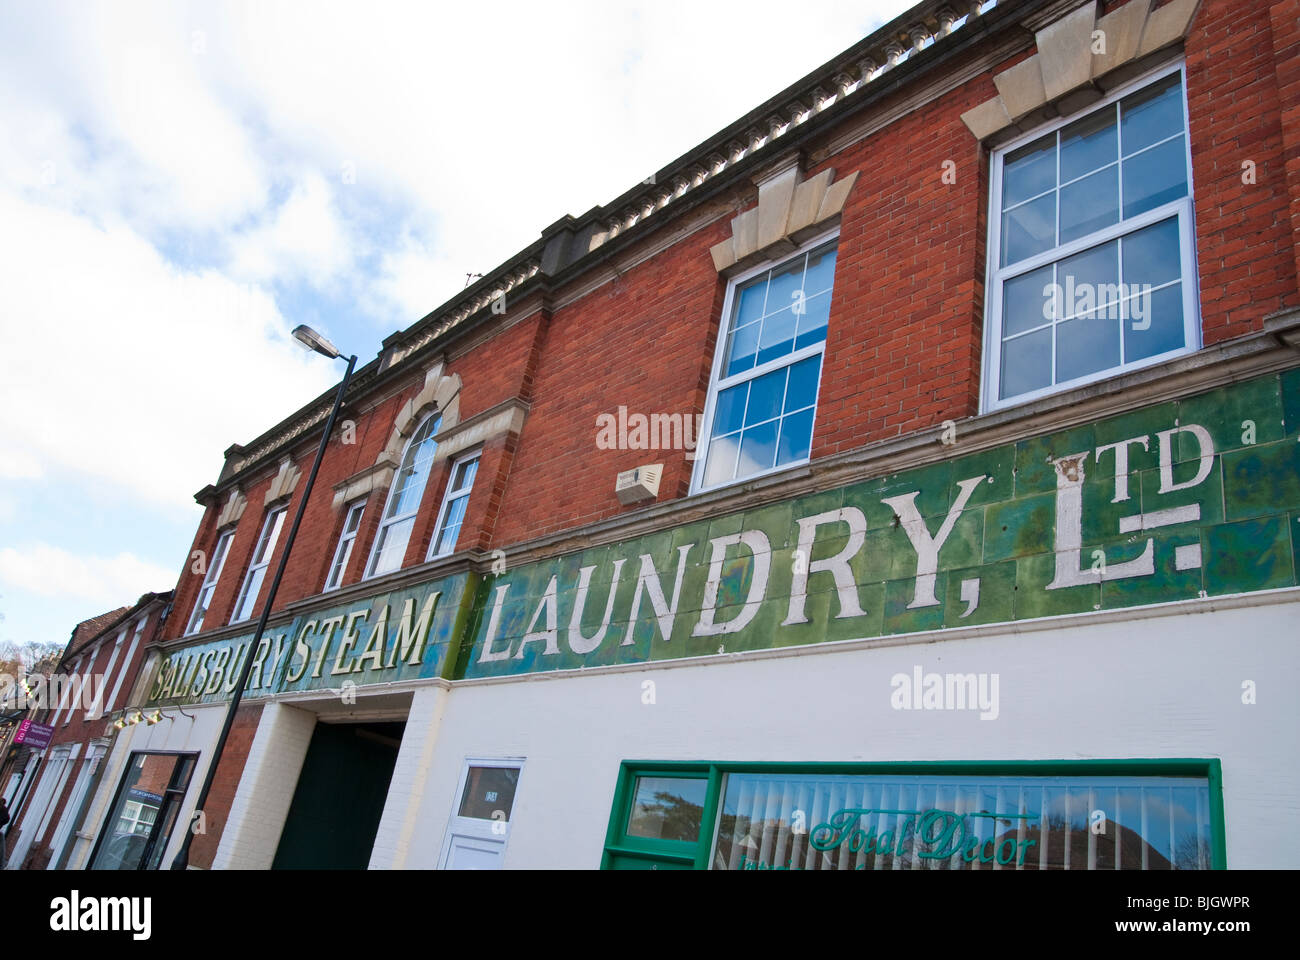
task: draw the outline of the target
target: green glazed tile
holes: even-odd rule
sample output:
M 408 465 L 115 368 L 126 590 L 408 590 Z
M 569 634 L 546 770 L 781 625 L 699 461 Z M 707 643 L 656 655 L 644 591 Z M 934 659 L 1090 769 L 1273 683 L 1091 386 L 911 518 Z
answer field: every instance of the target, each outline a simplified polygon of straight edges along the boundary
M 984 511 L 978 508 L 965 510 L 953 526 L 948 536 L 939 550 L 938 570 L 971 566 L 980 562 L 982 550 Z M 916 549 L 901 526 L 893 540 L 892 565 L 887 579 L 905 579 L 916 575 L 918 559 Z M 936 517 L 926 521 L 931 537 L 936 534 L 944 522 Z
M 1178 421 L 1180 425 L 1197 424 L 1207 429 L 1214 443 L 1215 453 L 1244 448 L 1245 421 L 1254 421 L 1256 445 L 1281 440 L 1285 434 L 1278 376 L 1274 374 L 1215 390 L 1179 402 Z M 1201 456 L 1197 438 L 1189 433 L 1181 431 L 1173 437 L 1177 444 L 1175 455 L 1180 462 Z M 1166 429 L 1175 425 L 1171 422 Z
M 1140 477 L 1142 513 L 1151 513 L 1195 504 L 1199 507 L 1200 519 L 1173 525 L 1165 525 L 1151 529 L 1174 530 L 1187 526 L 1202 527 L 1224 522 L 1223 486 L 1220 461 L 1217 457 L 1211 472 L 1203 482 L 1193 487 L 1160 493 L 1162 479 L 1158 469 L 1143 471 Z M 1196 473 L 1193 469 L 1190 476 L 1182 476 L 1192 464 L 1175 465 L 1174 474 L 1175 481 L 1192 479 Z M 1136 514 L 1140 511 L 1134 506 L 1132 513 Z
M 708 529 L 707 540 L 739 533 L 744 527 L 744 513 L 738 512 L 710 520 Z
M 1158 530 L 1150 532 L 1153 545 L 1154 574 L 1142 576 L 1131 576 L 1103 582 L 1101 587 L 1103 608 L 1108 609 L 1161 603 L 1196 598 L 1203 588 L 1203 554 L 1201 564 L 1182 571 L 1176 569 L 1177 548 L 1200 544 L 1200 532 L 1194 527 L 1184 527 L 1179 533 L 1171 534 Z
M 1157 445 L 1155 440 L 1157 433 L 1174 426 L 1178 415 L 1177 405 L 1173 402 L 1167 402 L 1102 420 L 1094 426 L 1094 448 L 1117 443 L 1146 435 L 1148 439 L 1147 451 L 1140 443 L 1128 444 L 1129 469 L 1142 469 L 1156 464 Z M 1113 475 L 1115 450 L 1105 452 L 1102 456 Z
M 1055 577 L 1056 554 L 1048 553 L 1016 560 L 1016 581 L 1014 593 L 1014 612 L 1017 620 L 1100 610 L 1101 598 L 1099 583 L 1048 590 L 1047 586 Z M 1085 550 L 1083 562 L 1088 563 L 1088 554 Z
M 947 628 L 1010 621 L 1014 618 L 1014 602 L 1016 582 L 1016 564 L 1011 561 L 948 571 L 947 591 L 943 598 L 944 624 Z M 979 580 L 978 605 L 966 616 L 968 604 L 961 599 L 962 581 Z
M 987 563 L 1052 551 L 1054 543 L 1056 493 L 1044 493 L 990 505 L 985 510 L 983 553 L 983 561 Z
M 954 459 L 951 465 L 952 498 L 957 497 L 958 485 L 962 480 L 983 475 L 988 479 L 974 488 L 967 502 L 967 509 L 986 504 L 1008 500 L 1014 495 L 1015 445 L 1005 444 L 999 447 Z
M 1094 433 L 1092 426 L 1082 426 L 1047 436 L 1021 441 L 1016 444 L 1015 465 L 1015 494 L 1017 498 L 1056 490 L 1056 470 L 1051 461 L 1078 453 L 1089 452 L 1090 456 L 1087 462 L 1091 463 L 1091 451 L 1095 450 Z
M 1300 432 L 1300 366 L 1280 374 L 1280 384 L 1282 405 L 1287 437 L 1295 440 Z
M 747 511 L 744 515 L 744 528 L 748 530 L 760 530 L 765 533 L 773 550 L 778 550 L 788 544 L 793 544 L 797 538 L 797 528 L 793 519 L 793 504 L 790 500 Z
M 868 530 L 863 546 L 850 561 L 850 565 L 858 584 L 881 582 L 890 579 L 893 564 L 893 552 L 896 544 L 895 529 L 891 526 Z M 821 574 L 810 578 L 810 583 L 819 576 L 830 576 Z
M 912 609 L 907 606 L 914 600 L 916 579 L 892 580 L 885 584 L 884 615 L 882 629 L 882 634 L 894 634 L 920 632 L 939 629 L 943 626 L 944 614 L 944 599 L 951 574 L 940 571 L 935 580 L 935 596 L 939 601 L 936 605 Z
M 1229 520 L 1270 514 L 1300 506 L 1300 444 L 1289 440 L 1226 453 L 1222 462 L 1226 515 Z
M 1223 524 L 1204 530 L 1202 550 L 1206 566 L 1205 579 L 1207 593 L 1214 594 L 1255 591 L 1288 586 L 1295 583 L 1293 561 L 1294 553 L 1289 540 L 1288 517 L 1281 516 Z
M 952 462 L 945 461 L 892 475 L 883 479 L 876 500 L 880 501 L 916 493 L 913 503 L 922 517 L 945 516 L 958 490 L 953 480 Z M 894 514 L 893 508 L 882 503 L 880 510 L 874 511 L 876 523 L 871 513 L 866 514 L 869 526 L 884 525 L 892 522 Z

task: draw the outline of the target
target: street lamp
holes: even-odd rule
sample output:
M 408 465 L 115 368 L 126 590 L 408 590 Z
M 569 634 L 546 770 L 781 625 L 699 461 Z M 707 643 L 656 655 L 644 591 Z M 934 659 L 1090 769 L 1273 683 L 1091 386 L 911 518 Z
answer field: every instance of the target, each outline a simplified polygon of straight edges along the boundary
M 357 359 L 355 355 L 348 357 L 347 368 L 337 391 L 333 407 L 326 422 L 314 463 L 307 480 L 273 580 L 242 666 L 234 692 L 200 792 L 197 798 L 192 819 L 181 847 L 171 865 L 172 870 L 185 870 L 188 866 L 190 849 L 195 832 L 194 827 L 202 816 L 242 695 L 250 676 L 255 651 L 260 643 L 302 518 Z M 341 358 L 341 353 L 330 341 L 308 326 L 300 325 L 293 329 L 292 336 L 305 347 L 330 359 Z

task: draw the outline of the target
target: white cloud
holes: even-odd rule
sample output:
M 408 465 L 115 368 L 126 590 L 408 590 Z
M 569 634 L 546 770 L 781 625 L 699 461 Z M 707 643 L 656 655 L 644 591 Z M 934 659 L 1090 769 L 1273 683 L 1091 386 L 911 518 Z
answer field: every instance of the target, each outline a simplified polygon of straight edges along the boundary
M 327 388 L 337 375 L 327 362 L 298 349 L 286 332 L 291 326 L 265 291 L 210 272 L 192 273 L 175 268 L 125 225 L 98 228 L 66 212 L 37 206 L 0 191 L 0 291 L 0 433 L 47 467 L 54 466 L 115 484 L 154 502 L 192 505 L 192 493 L 217 477 L 223 448 L 234 440 L 248 441 Z
M 304 279 L 320 288 L 328 289 L 353 268 L 357 242 L 349 238 L 336 210 L 331 188 L 319 174 L 308 171 L 295 184 L 290 195 L 269 219 L 250 230 L 234 237 L 230 243 L 233 254 L 228 273 L 240 279 L 262 282 L 275 280 Z
M 0 582 L 40 596 L 100 604 L 106 610 L 131 603 L 144 592 L 170 590 L 176 581 L 177 573 L 144 561 L 128 552 L 107 556 L 75 554 L 38 541 L 18 549 L 10 547 L 0 548 Z

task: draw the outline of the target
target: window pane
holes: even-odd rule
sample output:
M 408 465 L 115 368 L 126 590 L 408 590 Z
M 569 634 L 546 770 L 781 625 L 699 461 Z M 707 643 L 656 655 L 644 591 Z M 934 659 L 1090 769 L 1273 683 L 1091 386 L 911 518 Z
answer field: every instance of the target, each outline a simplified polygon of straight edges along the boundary
M 1114 224 L 1118 221 L 1118 166 L 1110 166 L 1062 188 L 1060 195 L 1061 210 L 1060 243 L 1064 244 Z
M 1055 243 L 1056 193 L 1054 192 L 1009 211 L 1003 215 L 1003 248 L 1002 265 L 1005 266 L 1050 249 Z
M 765 421 L 777 416 L 781 412 L 785 389 L 788 368 L 781 368 L 751 381 L 749 400 L 744 422 L 747 426 Z
M 1186 160 L 1184 138 L 1180 136 L 1123 162 L 1124 217 L 1128 218 L 1185 196 L 1187 191 Z
M 1001 368 L 1000 394 L 1003 399 L 1051 385 L 1052 335 L 1050 327 L 1010 340 L 1004 341 Z
M 720 436 L 732 433 L 740 429 L 744 420 L 745 405 L 750 386 L 748 382 L 724 390 L 719 393 L 716 406 L 714 434 Z
M 1066 183 L 1118 160 L 1118 143 L 1114 106 L 1065 127 L 1061 132 L 1060 177 L 1062 183 Z
M 783 418 L 781 425 L 777 464 L 781 465 L 809 458 L 814 411 L 812 407 Z
M 626 830 L 627 836 L 693 842 L 699 838 L 707 785 L 704 779 L 637 777 L 633 801 Z
M 710 441 L 704 484 L 709 485 L 730 481 L 734 476 L 740 439 L 738 434 Z
M 767 316 L 762 322 L 762 328 L 759 341 L 759 348 L 756 364 L 760 365 L 788 354 L 793 351 L 797 319 L 793 304 L 772 315 Z
M 712 869 L 880 870 L 1061 869 L 1083 870 L 1208 869 L 1211 864 L 1209 789 L 1204 778 L 1174 777 L 819 775 L 748 773 L 726 775 Z M 1098 835 L 1089 828 L 1093 809 L 1107 810 L 1107 831 Z
M 439 554 L 451 552 L 455 547 L 456 542 L 466 511 L 469 500 L 469 496 L 462 496 L 451 501 L 447 507 L 442 529 L 434 552 Z
M 1057 328 L 1056 360 L 1057 364 L 1056 382 L 1062 382 L 1110 368 L 1120 363 L 1120 304 L 1114 303 L 1109 306 L 1061 323 Z
M 386 514 L 387 518 L 403 515 L 417 510 L 424 491 L 430 464 L 436 448 L 436 442 L 432 439 L 440 424 L 440 417 L 434 416 L 426 420 L 408 446 L 401 469 L 395 482 L 395 492 L 390 501 Z
M 754 366 L 758 348 L 758 340 L 761 329 L 761 322 L 754 322 L 733 332 L 728 350 L 728 361 L 724 375 L 728 377 L 749 370 Z
M 232 622 L 249 619 L 253 614 L 265 573 L 266 567 L 262 566 L 250 570 L 240 597 L 240 601 Z
M 1131 289 L 1145 285 L 1157 286 L 1179 279 L 1181 275 L 1181 254 L 1178 222 L 1176 216 L 1122 238 L 1125 284 Z
M 770 469 L 775 465 L 777 436 L 779 421 L 773 420 L 758 426 L 746 429 L 742 434 L 738 471 L 738 476 L 744 476 Z
M 811 297 L 821 292 L 828 291 L 832 288 L 837 255 L 837 249 L 835 244 L 812 252 L 809 257 L 804 284 L 804 289 L 806 296 Z
M 796 293 L 802 290 L 805 261 L 805 256 L 798 256 L 791 262 L 773 273 L 771 284 L 768 294 L 765 311 L 768 316 L 778 311 L 789 307 L 794 301 Z
M 815 343 L 825 340 L 832 293 L 826 292 L 808 299 L 804 304 L 805 311 L 798 319 L 798 334 L 793 349 L 798 350 Z
M 1108 303 L 1117 303 L 1121 298 L 1118 282 L 1118 242 L 1111 241 L 1062 260 L 1057 267 L 1058 282 L 1062 288 L 1063 300 L 1060 318 L 1063 319 L 1089 312 Z
M 414 522 L 414 517 L 409 517 L 381 529 L 372 575 L 377 575 L 398 569 L 401 565 Z
M 1183 347 L 1185 343 L 1185 333 L 1182 297 L 1182 284 L 1178 283 L 1149 294 L 1139 294 L 1125 303 L 1124 343 L 1125 362 L 1132 362 Z
M 1182 131 L 1184 127 L 1181 80 L 1177 72 L 1167 78 L 1124 99 L 1120 104 L 1123 153 L 1126 157 L 1150 145 Z
M 801 361 L 790 368 L 789 382 L 783 407 L 785 412 L 795 411 L 813 404 L 816 400 L 819 374 L 822 359 L 820 354 Z
M 743 326 L 762 317 L 764 303 L 766 295 L 766 286 L 767 276 L 763 275 L 751 281 L 741 289 L 737 302 L 736 318 L 732 328 Z
M 345 522 L 345 534 L 354 534 L 359 526 L 359 522 L 363 512 L 363 508 L 360 504 L 351 509 Z
M 460 817 L 508 822 L 511 814 L 520 772 L 518 768 L 508 767 L 479 767 L 471 766 L 467 774 L 466 781 L 458 813 Z
M 472 486 L 479 464 L 479 459 L 476 455 L 473 459 L 460 462 L 457 466 L 456 474 L 451 489 L 457 491 L 463 490 Z
M 1011 336 L 1042 325 L 1051 319 L 1050 313 L 1053 308 L 1050 288 L 1053 282 L 1053 265 L 1048 265 L 1007 281 L 1003 288 L 1003 336 Z
M 1003 210 L 1055 187 L 1056 182 L 1056 135 L 1051 134 L 1007 155 L 1003 169 Z

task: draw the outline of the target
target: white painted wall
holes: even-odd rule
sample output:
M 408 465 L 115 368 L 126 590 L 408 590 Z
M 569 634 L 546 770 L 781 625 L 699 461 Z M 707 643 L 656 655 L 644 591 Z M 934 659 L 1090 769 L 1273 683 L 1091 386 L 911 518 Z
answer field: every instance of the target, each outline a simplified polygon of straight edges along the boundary
M 414 796 L 406 789 L 393 801 L 403 808 L 385 816 L 384 853 L 375 864 L 435 867 L 465 756 L 526 756 L 515 805 L 505 867 L 595 869 L 600 861 L 616 778 L 621 760 L 856 761 L 1219 757 L 1223 763 L 1228 866 L 1232 868 L 1300 867 L 1300 834 L 1290 828 L 1300 813 L 1300 758 L 1294 744 L 1300 725 L 1300 590 L 1285 603 L 1106 622 L 931 642 L 617 673 L 544 677 L 504 683 L 458 685 L 446 695 L 440 719 L 431 702 L 412 712 L 411 723 L 438 724 L 435 749 L 402 750 L 394 783 L 404 782 L 409 763 L 427 770 L 414 828 L 401 855 L 390 846 Z M 919 666 L 934 672 L 999 674 L 1000 716 L 982 721 L 976 711 L 896 711 L 891 706 L 891 677 Z M 1242 682 L 1257 684 L 1257 704 L 1242 704 Z M 656 704 L 642 704 L 643 681 L 654 680 Z

